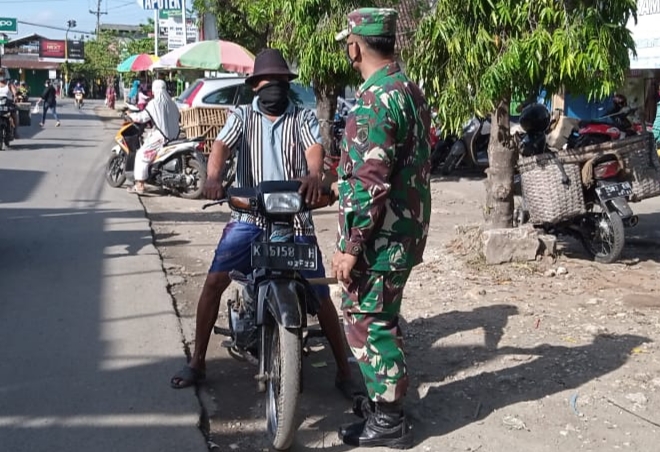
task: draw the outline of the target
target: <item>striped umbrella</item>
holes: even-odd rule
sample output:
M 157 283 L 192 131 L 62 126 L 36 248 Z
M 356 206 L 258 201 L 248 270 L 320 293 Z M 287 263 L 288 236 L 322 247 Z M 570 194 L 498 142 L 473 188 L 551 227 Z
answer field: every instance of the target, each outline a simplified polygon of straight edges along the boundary
M 145 71 L 149 70 L 152 65 L 160 59 L 156 56 L 147 54 L 139 54 L 133 55 L 129 57 L 120 63 L 117 67 L 117 72 L 138 72 Z
M 153 65 L 151 69 L 160 68 L 183 68 L 213 70 L 225 70 L 230 72 L 245 73 L 252 73 L 254 64 L 254 55 L 249 51 L 243 47 L 235 43 L 221 40 L 212 40 L 210 41 L 202 41 L 189 44 L 174 50 L 162 56 L 159 62 Z

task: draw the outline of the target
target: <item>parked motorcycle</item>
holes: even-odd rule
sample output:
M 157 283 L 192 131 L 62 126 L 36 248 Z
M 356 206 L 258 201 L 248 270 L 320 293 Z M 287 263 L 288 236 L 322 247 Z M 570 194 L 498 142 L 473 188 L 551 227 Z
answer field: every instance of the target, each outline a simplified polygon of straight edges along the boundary
M 11 100 L 6 97 L 0 97 L 0 150 L 3 150 L 4 146 L 9 146 L 14 137 L 14 130 L 16 125 L 14 124 L 13 113 L 15 106 Z
M 229 327 L 227 331 L 217 328 L 216 332 L 230 337 L 222 344 L 234 358 L 254 364 L 259 369 L 256 378 L 258 392 L 265 392 L 267 429 L 275 450 L 286 450 L 291 446 L 297 426 L 296 413 L 302 387 L 302 362 L 303 334 L 307 328 L 308 301 L 315 301 L 318 306 L 316 294 L 307 280 L 301 276 L 300 271 L 317 269 L 317 245 L 294 243 L 293 223 L 295 215 L 301 211 L 315 209 L 334 204 L 334 194 L 329 190 L 324 193 L 319 202 L 313 205 L 306 204 L 299 193 L 300 181 L 266 181 L 253 188 L 228 188 L 227 199 L 208 204 L 204 208 L 226 202 L 233 211 L 262 215 L 267 222 L 262 240 L 252 243 L 251 252 L 252 273 L 248 275 L 233 271 L 229 276 L 243 287 L 240 296 L 237 290 L 234 299 L 228 301 L 228 315 Z
M 149 174 L 146 183 L 152 185 L 159 186 L 180 196 L 187 199 L 196 199 L 200 197 L 207 177 L 206 168 L 206 159 L 201 152 L 204 148 L 204 137 L 167 142 L 157 153 L 156 157 L 149 165 Z M 136 154 L 142 143 L 142 137 L 146 126 L 132 122 L 126 115 L 125 121 L 115 137 L 116 144 L 112 149 L 106 167 L 106 180 L 111 187 L 121 187 L 127 179 L 132 183 Z
M 620 111 L 606 115 L 594 120 L 584 120 L 579 122 L 578 129 L 574 130 L 570 136 L 566 145 L 567 148 L 577 148 L 612 141 L 623 139 L 627 136 L 636 135 L 646 131 L 646 127 L 640 123 L 631 121 L 629 117 L 634 114 L 637 108 L 624 107 Z
M 612 263 L 619 259 L 625 244 L 624 227 L 632 227 L 638 224 L 638 218 L 633 212 L 628 203 L 628 199 L 632 194 L 632 186 L 623 176 L 623 170 L 616 156 L 609 153 L 593 161 L 593 183 L 586 187 L 581 181 L 570 181 L 560 161 L 554 158 L 563 176 L 563 183 L 580 183 L 583 188 L 583 193 L 586 206 L 586 213 L 564 221 L 553 224 L 534 225 L 551 234 L 572 236 L 580 241 L 587 252 L 595 261 L 602 263 Z M 521 116 L 521 125 L 525 133 L 521 135 L 520 148 L 521 155 L 526 156 L 545 154 L 553 155 L 547 145 L 545 132 L 551 122 L 546 108 L 537 104 L 526 108 Z M 515 209 L 514 220 L 516 224 L 528 223 L 530 217 L 525 204 L 520 177 L 518 174 L 514 180 L 516 195 L 523 195 Z
M 482 118 L 474 117 L 464 124 L 462 131 L 462 135 L 452 143 L 446 157 L 442 159 L 440 152 L 436 156 L 436 160 L 443 163 L 438 163 L 440 174 L 447 175 L 453 172 L 460 164 L 464 162 L 471 168 L 486 168 L 489 162 L 488 157 L 488 149 L 491 125 L 490 118 Z M 442 153 L 442 148 L 438 150 Z

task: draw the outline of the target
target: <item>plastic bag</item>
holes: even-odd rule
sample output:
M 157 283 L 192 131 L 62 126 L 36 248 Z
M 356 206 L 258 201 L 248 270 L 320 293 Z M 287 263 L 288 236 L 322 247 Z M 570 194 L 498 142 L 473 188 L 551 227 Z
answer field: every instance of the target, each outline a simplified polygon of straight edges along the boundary
M 39 104 L 35 104 L 32 110 L 32 114 L 39 114 L 40 112 L 40 106 Z

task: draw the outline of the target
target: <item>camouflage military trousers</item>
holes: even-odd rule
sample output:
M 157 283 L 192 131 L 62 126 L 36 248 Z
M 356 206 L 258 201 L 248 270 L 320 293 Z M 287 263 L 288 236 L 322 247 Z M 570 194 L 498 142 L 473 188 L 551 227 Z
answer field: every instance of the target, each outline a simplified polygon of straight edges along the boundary
M 399 323 L 399 314 L 405 285 L 410 274 L 410 270 L 391 272 L 352 272 L 352 283 L 343 285 L 342 308 L 344 317 L 347 342 L 357 360 L 367 388 L 370 399 L 379 402 L 392 402 L 400 400 L 405 394 L 408 386 L 408 378 L 403 343 L 403 338 Z

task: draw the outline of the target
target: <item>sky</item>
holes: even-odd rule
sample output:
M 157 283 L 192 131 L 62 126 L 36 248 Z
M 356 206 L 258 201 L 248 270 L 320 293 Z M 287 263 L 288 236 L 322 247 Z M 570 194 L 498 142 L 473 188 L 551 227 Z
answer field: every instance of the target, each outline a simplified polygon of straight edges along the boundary
M 0 17 L 8 17 L 33 23 L 66 28 L 67 21 L 72 19 L 76 21 L 78 30 L 89 31 L 95 30 L 97 17 L 88 11 L 97 9 L 97 0 L 0 0 Z M 101 16 L 101 23 L 126 24 L 133 25 L 146 22 L 149 17 L 153 18 L 153 11 L 143 11 L 136 0 L 101 0 L 101 10 L 108 13 Z M 65 31 L 30 26 L 18 23 L 18 35 L 11 35 L 10 38 L 20 37 L 35 33 L 54 39 L 64 39 Z M 69 39 L 73 39 L 78 34 L 74 28 L 69 34 Z

